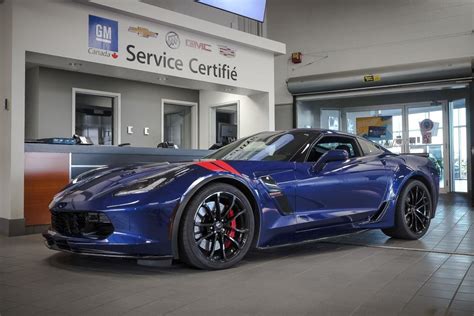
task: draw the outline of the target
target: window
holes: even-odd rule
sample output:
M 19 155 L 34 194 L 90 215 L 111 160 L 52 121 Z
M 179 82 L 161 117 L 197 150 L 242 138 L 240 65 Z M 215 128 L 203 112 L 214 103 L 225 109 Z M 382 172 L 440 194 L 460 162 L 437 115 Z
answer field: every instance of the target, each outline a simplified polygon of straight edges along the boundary
M 209 131 L 210 139 L 210 144 L 218 148 L 224 146 L 233 142 L 238 139 L 238 102 L 224 105 L 215 106 L 209 107 L 210 113 L 211 130 Z
M 320 115 L 320 128 L 334 130 L 338 131 L 339 129 L 340 131 L 340 117 L 341 115 L 340 110 L 322 109 L 321 108 Z
M 346 113 L 347 132 L 360 136 L 366 137 L 371 140 L 371 141 L 380 145 L 394 153 L 402 153 L 402 131 L 403 129 L 402 108 L 385 109 L 370 110 L 375 107 L 369 107 L 368 110 L 358 111 L 350 111 L 350 108 Z M 364 124 L 358 125 L 358 119 L 362 119 L 364 118 L 368 119 L 371 117 L 384 117 L 388 119 L 386 126 L 382 127 L 382 129 L 375 129 L 375 131 L 379 130 L 383 134 L 374 133 L 371 135 L 370 130 L 364 131 Z
M 87 137 L 96 145 L 116 145 L 120 143 L 120 94 L 98 91 L 73 88 L 73 101 L 72 108 L 73 120 L 72 133 L 81 136 Z
M 370 141 L 362 138 L 359 138 L 359 143 L 361 147 L 363 154 L 367 156 L 372 155 L 376 155 L 384 153 L 384 150 L 383 150 L 377 146 L 377 145 Z
M 450 106 L 451 128 L 450 126 L 451 138 L 450 146 L 451 152 L 451 166 L 452 182 L 453 186 L 452 191 L 457 192 L 468 192 L 468 166 L 467 161 L 468 154 L 467 137 L 466 106 L 466 99 L 461 99 L 450 102 Z
M 168 142 L 167 146 L 174 145 L 181 149 L 193 149 L 197 148 L 198 139 L 197 126 L 197 103 L 177 100 L 162 99 L 162 107 L 161 142 Z
M 310 141 L 311 137 L 310 133 L 300 132 L 263 132 L 237 141 L 223 147 L 219 150 L 204 158 L 207 159 L 234 160 L 244 160 L 265 161 L 269 160 L 274 161 L 289 161 L 298 153 L 300 149 Z
M 192 142 L 192 132 L 191 128 L 192 124 L 191 111 L 191 107 L 182 105 L 172 104 L 166 104 L 165 102 L 163 112 L 164 110 L 164 116 L 163 123 L 164 121 L 163 133 L 164 131 L 163 141 L 172 143 L 180 148 L 185 149 L 191 149 L 192 147 L 191 140 Z
M 333 136 L 325 137 L 316 143 L 311 150 L 307 160 L 309 162 L 315 162 L 325 153 L 330 150 L 338 149 L 346 150 L 348 153 L 350 158 L 360 156 L 360 155 L 355 139 L 349 137 Z

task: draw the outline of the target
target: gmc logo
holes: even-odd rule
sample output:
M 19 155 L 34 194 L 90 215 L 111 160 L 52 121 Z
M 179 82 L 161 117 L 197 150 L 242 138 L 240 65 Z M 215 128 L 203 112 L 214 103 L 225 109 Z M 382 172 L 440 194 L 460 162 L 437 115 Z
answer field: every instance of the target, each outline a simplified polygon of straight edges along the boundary
M 211 49 L 211 45 L 209 44 L 204 43 L 200 42 L 194 40 L 186 39 L 186 46 L 202 50 L 210 52 L 212 51 Z

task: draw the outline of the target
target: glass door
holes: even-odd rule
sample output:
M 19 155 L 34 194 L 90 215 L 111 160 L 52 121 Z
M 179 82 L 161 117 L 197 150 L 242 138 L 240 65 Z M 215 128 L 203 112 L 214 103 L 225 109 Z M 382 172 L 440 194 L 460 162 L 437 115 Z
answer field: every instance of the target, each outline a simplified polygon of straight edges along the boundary
M 345 131 L 354 134 L 365 137 L 377 143 L 390 150 L 391 152 L 399 154 L 403 152 L 403 140 L 402 135 L 403 127 L 403 120 L 402 118 L 403 110 L 400 106 L 396 108 L 391 108 L 372 110 L 362 109 L 348 110 L 343 112 L 345 119 Z
M 192 149 L 192 119 L 191 106 L 164 103 L 163 113 L 163 141 L 171 143 L 181 149 Z
M 341 111 L 338 109 L 321 109 L 320 112 L 320 128 L 334 130 L 338 131 L 341 127 L 340 120 L 341 115 Z
M 447 115 L 446 102 L 431 102 L 431 103 L 411 105 L 407 105 L 407 121 L 408 133 L 406 141 L 408 153 L 428 153 L 431 158 L 435 161 L 441 171 L 440 182 L 440 191 L 445 192 L 449 192 L 448 162 L 445 150 L 446 146 L 446 130 L 445 130 Z
M 452 192 L 468 192 L 468 180 L 467 176 L 468 172 L 467 155 L 466 106 L 466 99 L 461 99 L 450 102 L 449 108 L 451 132 L 450 139 L 451 164 L 450 168 L 452 188 Z

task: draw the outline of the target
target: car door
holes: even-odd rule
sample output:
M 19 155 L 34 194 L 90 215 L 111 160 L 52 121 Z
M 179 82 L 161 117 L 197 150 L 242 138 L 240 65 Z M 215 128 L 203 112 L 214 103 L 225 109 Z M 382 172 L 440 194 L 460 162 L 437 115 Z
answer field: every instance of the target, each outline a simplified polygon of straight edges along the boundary
M 314 144 L 305 162 L 296 164 L 296 174 L 297 185 L 296 194 L 296 210 L 298 226 L 300 230 L 347 224 L 366 219 L 376 212 L 382 201 L 387 185 L 387 173 L 382 163 L 376 160 L 374 156 L 364 156 L 358 142 L 355 137 L 336 135 L 330 135 L 323 137 Z M 316 171 L 312 168 L 324 152 L 333 149 L 343 149 L 348 151 L 349 159 L 345 161 L 337 161 L 326 163 L 322 169 Z
M 347 170 L 344 184 L 346 194 L 350 197 L 347 201 L 347 207 L 355 214 L 351 215 L 353 221 L 373 220 L 379 212 L 381 212 L 388 198 L 388 189 L 393 171 L 386 166 L 385 157 L 386 152 L 378 148 L 371 142 L 362 138 L 356 138 L 359 145 L 361 156 L 355 159 Z

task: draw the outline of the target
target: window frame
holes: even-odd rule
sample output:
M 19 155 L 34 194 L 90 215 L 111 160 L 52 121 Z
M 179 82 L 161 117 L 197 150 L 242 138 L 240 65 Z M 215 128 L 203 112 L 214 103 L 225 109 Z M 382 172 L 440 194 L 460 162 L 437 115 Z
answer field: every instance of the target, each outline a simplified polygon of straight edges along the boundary
M 380 147 L 380 145 L 373 142 L 367 139 L 361 137 L 357 137 L 357 142 L 358 142 L 362 153 L 363 153 L 362 157 L 378 156 L 379 155 L 386 153 L 386 150 Z M 371 153 L 365 154 L 362 144 L 363 141 L 368 142 L 373 145 L 373 146 L 379 150 L 379 152 L 375 154 L 369 154 Z
M 116 146 L 121 144 L 121 93 L 117 93 L 106 91 L 95 90 L 72 87 L 72 104 L 71 127 L 72 135 L 76 134 L 76 95 L 79 94 L 98 96 L 109 97 L 113 99 L 113 105 L 112 109 L 113 113 L 112 122 L 112 145 Z M 103 144 L 98 146 L 104 146 Z
M 308 161 L 311 151 L 318 143 L 326 138 L 339 138 L 351 140 L 355 143 L 353 145 L 354 153 L 355 154 L 353 157 L 349 157 L 349 159 L 358 159 L 362 157 L 364 157 L 363 152 L 358 141 L 357 137 L 347 135 L 333 134 L 335 135 L 327 134 L 323 134 L 323 135 L 314 141 L 310 146 L 305 156 L 304 162 L 307 163 L 315 163 L 318 161 Z
M 199 135 L 200 135 L 198 118 L 199 118 L 198 111 L 199 113 L 199 104 L 196 102 L 192 102 L 175 99 L 167 99 L 163 98 L 161 101 L 160 116 L 160 120 L 161 124 L 160 129 L 160 143 L 165 141 L 164 140 L 165 116 L 165 105 L 175 105 L 179 106 L 188 107 L 191 109 L 191 140 L 190 138 L 191 148 L 189 149 L 199 149 Z
M 321 132 L 307 131 L 292 130 L 288 131 L 269 131 L 266 133 L 271 133 L 283 135 L 284 134 L 290 134 L 295 135 L 295 133 L 299 133 L 308 134 L 308 138 L 301 146 L 301 147 L 294 151 L 294 152 L 288 160 L 274 160 L 272 161 L 288 162 L 304 162 L 307 152 L 307 148 L 310 148 L 313 143 L 318 139 L 319 139 L 322 134 Z M 242 141 L 249 138 L 267 132 L 261 132 L 237 140 L 235 143 Z M 214 152 L 205 156 L 204 159 L 216 159 L 215 157 L 209 157 L 214 155 L 216 153 Z M 222 150 L 221 149 L 227 147 L 225 146 L 215 152 Z M 222 158 L 217 158 L 218 160 Z M 273 160 L 266 160 L 271 161 Z M 267 161 L 263 160 L 261 161 Z M 231 144 L 227 145 L 228 146 Z

